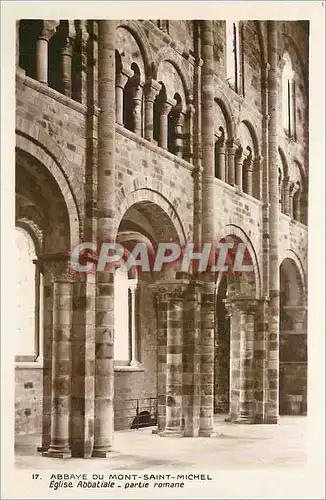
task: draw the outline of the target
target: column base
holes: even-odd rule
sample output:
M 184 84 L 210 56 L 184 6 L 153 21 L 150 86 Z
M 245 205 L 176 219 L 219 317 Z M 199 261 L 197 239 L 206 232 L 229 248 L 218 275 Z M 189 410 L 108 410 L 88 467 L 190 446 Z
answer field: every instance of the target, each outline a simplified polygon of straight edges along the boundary
M 48 451 L 49 447 L 50 446 L 38 446 L 37 448 L 37 452 L 39 453 L 43 453 L 47 451 Z
M 159 432 L 158 431 L 159 436 L 164 437 L 182 437 L 184 436 L 184 432 L 180 429 L 164 429 L 163 431 Z
M 92 458 L 111 458 L 117 455 L 118 454 L 116 451 L 112 450 L 103 451 L 99 450 L 93 450 L 92 454 Z
M 72 454 L 71 455 L 71 450 L 67 449 L 62 450 L 58 450 L 49 448 L 48 451 L 43 452 L 42 455 L 43 457 L 54 458 L 67 459 L 71 458 Z
M 248 416 L 239 416 L 238 418 L 234 420 L 234 423 L 237 424 L 253 424 L 253 418 Z
M 277 416 L 267 416 L 265 420 L 265 424 L 278 424 L 279 422 L 279 417 Z
M 199 437 L 212 437 L 212 436 L 214 433 L 213 429 L 210 430 L 208 429 L 206 430 L 199 430 L 199 434 L 198 432 Z

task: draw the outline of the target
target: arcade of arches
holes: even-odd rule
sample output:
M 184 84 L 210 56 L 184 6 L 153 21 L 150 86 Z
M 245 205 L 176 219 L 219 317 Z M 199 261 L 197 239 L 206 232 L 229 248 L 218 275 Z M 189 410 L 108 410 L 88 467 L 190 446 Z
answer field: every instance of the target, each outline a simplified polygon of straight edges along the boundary
M 306 54 L 300 23 L 242 21 L 237 27 L 241 42 L 237 46 L 242 68 L 220 66 L 219 46 L 229 44 L 225 23 L 209 21 L 22 21 L 17 24 L 16 271 L 16 433 L 42 433 L 39 451 L 48 457 L 107 457 L 112 449 L 115 430 L 133 426 L 134 413 L 125 413 L 126 401 L 152 401 L 158 433 L 163 436 L 211 436 L 214 432 L 214 414 L 222 413 L 233 424 L 277 423 L 280 414 L 307 414 L 307 223 L 308 219 L 307 96 L 304 77 L 306 60 L 296 54 Z M 189 242 L 199 248 L 202 243 L 228 244 L 226 271 L 213 272 L 191 265 L 187 273 L 170 264 L 159 271 L 145 271 L 136 265 L 130 269 L 96 270 L 96 255 L 85 254 L 93 272 L 75 272 L 69 258 L 78 243 L 121 243 L 128 255 L 144 244 L 151 264 L 161 243 L 175 243 L 182 248 Z M 238 272 L 233 267 L 240 245 L 244 245 L 243 263 L 251 270 Z M 274 100 L 292 99 L 296 106 L 280 113 Z M 282 88 L 291 76 L 291 90 Z M 178 33 L 183 33 L 189 43 L 184 44 Z M 149 44 L 148 31 L 154 39 Z

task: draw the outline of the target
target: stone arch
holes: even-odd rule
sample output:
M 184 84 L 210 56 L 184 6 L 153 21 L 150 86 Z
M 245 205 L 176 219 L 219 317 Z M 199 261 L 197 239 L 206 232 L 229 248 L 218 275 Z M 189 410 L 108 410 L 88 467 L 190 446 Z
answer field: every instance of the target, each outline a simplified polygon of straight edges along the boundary
M 185 92 L 186 99 L 187 101 L 192 97 L 190 89 L 191 89 L 190 81 L 187 72 L 187 68 L 183 62 L 172 48 L 167 46 L 164 46 L 159 50 L 153 63 L 153 78 L 157 80 L 157 76 L 160 63 L 164 61 L 170 62 L 176 69 L 181 79 Z
M 246 244 L 246 248 L 249 253 L 253 267 L 254 278 L 255 282 L 255 298 L 258 299 L 261 297 L 261 274 L 259 268 L 258 260 L 256 252 L 252 243 L 250 239 L 247 235 L 241 228 L 237 226 L 232 224 L 227 224 L 223 229 L 218 235 L 218 241 L 219 241 L 229 236 L 234 236 Z M 222 277 L 220 272 L 217 281 L 217 289 Z
M 293 159 L 293 164 L 297 167 L 300 172 L 301 177 L 302 185 L 303 190 L 306 191 L 307 189 L 307 176 L 304 168 L 301 162 L 296 158 Z
M 287 250 L 281 263 L 279 268 L 280 278 L 280 320 L 279 324 L 280 336 L 280 366 L 279 389 L 279 402 L 280 414 L 306 414 L 307 410 L 307 317 L 306 290 L 305 279 L 301 263 L 297 255 L 292 250 Z
M 37 256 L 41 254 L 42 250 L 43 242 L 43 235 L 42 231 L 37 225 L 35 222 L 29 219 L 21 217 L 23 218 L 21 218 L 16 219 L 16 220 L 15 226 L 20 228 L 26 231 L 31 237 L 33 241 L 35 247 L 35 251 Z
M 214 99 L 221 109 L 225 119 L 227 126 L 228 141 L 233 141 L 235 137 L 235 132 L 234 119 L 232 111 L 229 103 L 224 93 L 219 89 L 215 89 Z
M 254 149 L 253 154 L 254 152 L 254 157 L 259 157 L 260 155 L 260 148 L 258 136 L 257 131 L 255 127 L 247 117 L 246 118 L 247 114 L 246 111 L 244 111 L 240 113 L 239 122 L 239 124 L 237 128 L 237 135 L 242 124 L 247 128 L 251 137 Z M 243 144 L 242 146 L 244 147 L 247 145 Z
M 74 195 L 68 180 L 64 172 L 66 166 L 67 168 L 69 163 L 62 151 L 48 135 L 45 144 L 36 139 L 36 132 L 41 140 L 42 135 L 35 130 L 34 135 L 25 134 L 24 127 L 16 131 L 16 149 L 29 154 L 44 166 L 55 181 L 59 188 L 65 202 L 68 212 L 70 227 L 70 242 L 72 247 L 78 244 L 80 237 L 80 215 Z M 29 130 L 32 134 L 34 130 Z
M 143 49 L 133 31 L 123 26 L 119 26 L 116 30 L 115 41 L 115 48 L 119 55 L 119 61 L 121 64 L 121 68 L 125 72 L 132 74 L 133 66 L 137 66 L 139 70 L 140 81 L 143 82 L 146 80 L 148 72 L 145 61 L 144 57 L 144 53 Z
M 279 155 L 281 159 L 282 165 L 282 171 L 283 177 L 287 177 L 289 174 L 289 167 L 286 155 L 281 147 L 278 148 Z
M 287 259 L 291 260 L 295 266 L 297 270 L 300 280 L 302 287 L 302 305 L 305 305 L 307 300 L 307 282 L 305 270 L 301 260 L 296 253 L 291 249 L 286 249 L 282 256 L 281 263 L 280 265 Z
M 151 73 L 153 57 L 152 50 L 147 37 L 143 28 L 140 22 L 136 20 L 122 20 L 117 23 L 117 29 L 121 27 L 127 29 L 136 40 L 139 46 L 142 53 L 143 58 L 145 65 L 145 69 L 146 77 L 151 77 Z
M 119 206 L 119 214 L 118 219 L 116 222 L 116 232 L 117 232 L 124 215 L 131 206 L 141 202 L 150 202 L 158 206 L 170 219 L 176 231 L 180 245 L 185 245 L 186 241 L 186 235 L 181 221 L 177 212 L 173 206 L 164 195 L 152 189 L 146 188 L 140 188 L 130 192 L 122 198 L 121 198 Z

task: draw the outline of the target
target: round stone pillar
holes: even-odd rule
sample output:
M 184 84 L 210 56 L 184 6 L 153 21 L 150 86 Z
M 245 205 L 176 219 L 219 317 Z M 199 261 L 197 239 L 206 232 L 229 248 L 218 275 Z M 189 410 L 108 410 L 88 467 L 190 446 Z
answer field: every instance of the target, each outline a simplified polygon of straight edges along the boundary
M 184 119 L 184 115 L 181 111 L 177 116 L 176 118 L 175 125 L 175 131 L 174 129 L 175 137 L 175 155 L 181 158 L 183 157 L 183 135 Z
M 283 178 L 283 210 L 285 215 L 290 215 L 290 179 L 288 176 Z
M 201 397 L 200 424 L 199 435 L 205 437 L 210 437 L 213 432 L 214 398 L 214 338 L 215 334 L 214 327 L 214 295 L 215 285 L 210 275 L 205 275 L 206 280 L 203 285 L 201 300 L 201 314 L 200 361 Z
M 97 211 L 98 243 L 114 241 L 115 235 L 114 227 L 115 193 L 115 44 L 116 22 L 112 20 L 99 20 L 99 27 L 98 47 L 99 51 L 99 78 L 99 107 L 101 111 L 98 121 L 98 188 Z M 104 458 L 108 456 L 113 444 L 114 416 L 113 400 L 114 396 L 114 273 L 103 270 L 96 273 L 97 282 L 96 313 L 95 368 L 95 412 L 93 456 Z
M 53 330 L 52 353 L 52 405 L 51 436 L 50 447 L 43 455 L 48 457 L 65 458 L 69 458 L 71 454 L 69 439 L 70 439 L 70 412 L 71 390 L 71 365 L 72 361 L 71 354 L 72 305 L 73 286 L 71 281 L 63 280 L 59 280 L 53 283 Z
M 243 166 L 244 170 L 245 184 L 243 187 L 244 192 L 251 196 L 253 195 L 253 167 L 251 159 L 246 159 Z
M 124 120 L 123 113 L 124 90 L 124 88 L 129 78 L 129 76 L 123 73 L 119 73 L 121 74 L 118 74 L 115 81 L 116 103 L 116 122 L 119 124 L 123 125 Z
M 52 37 L 59 23 L 55 21 L 43 21 L 43 26 L 40 34 L 37 40 L 36 45 L 36 79 L 41 83 L 48 84 L 48 47 L 50 38 Z
M 161 88 L 161 84 L 154 80 L 150 78 L 146 83 L 144 87 L 145 99 L 145 118 L 144 131 L 145 139 L 152 141 L 153 139 L 153 134 L 154 112 L 154 103 L 155 99 L 159 92 Z
M 168 149 L 168 116 L 173 107 L 176 103 L 175 99 L 170 101 L 165 101 L 162 105 L 161 109 L 160 110 L 160 127 L 159 146 L 163 148 L 164 149 Z
M 235 153 L 236 149 L 232 142 L 227 145 L 227 156 L 228 176 L 228 182 L 231 186 L 235 185 Z
M 216 150 L 217 160 L 218 166 L 217 177 L 224 182 L 226 181 L 226 148 L 224 143 L 222 144 L 217 144 Z
M 269 185 L 269 241 L 270 245 L 269 264 L 269 295 L 270 299 L 268 345 L 268 383 L 269 385 L 266 423 L 277 423 L 279 414 L 279 297 L 280 288 L 279 281 L 279 219 L 280 215 L 279 208 L 279 199 L 278 170 L 276 167 L 278 160 L 278 89 L 277 85 L 278 77 L 278 61 L 277 30 L 275 21 L 267 21 L 267 27 L 269 39 L 269 53 L 268 55 L 270 66 L 268 74 L 268 110 L 270 118 L 268 132 L 268 163 Z
M 142 103 L 143 87 L 140 83 L 140 85 L 134 86 L 133 89 L 132 93 L 133 109 L 133 132 L 137 135 L 141 136 L 142 132 Z
M 182 421 L 182 406 L 183 374 L 182 349 L 183 337 L 183 322 L 184 300 L 185 287 L 180 284 L 173 285 L 167 284 L 167 340 L 166 363 L 166 424 L 162 436 L 183 436 Z
M 257 305 L 255 301 L 244 300 L 236 303 L 240 311 L 240 363 L 239 408 L 238 418 L 237 418 L 236 422 L 241 423 L 253 423 L 254 413 L 254 375 L 253 371 L 254 355 L 255 329 L 255 312 Z

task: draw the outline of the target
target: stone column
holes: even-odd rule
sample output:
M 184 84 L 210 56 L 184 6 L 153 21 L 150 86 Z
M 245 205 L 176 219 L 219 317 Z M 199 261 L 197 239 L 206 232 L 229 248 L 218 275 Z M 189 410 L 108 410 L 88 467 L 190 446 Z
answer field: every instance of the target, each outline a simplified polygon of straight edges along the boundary
M 136 283 L 129 284 L 128 285 L 130 291 L 131 303 L 131 355 L 130 366 L 138 366 L 137 353 L 137 341 L 136 318 L 136 312 L 137 296 L 138 284 Z
M 200 421 L 201 393 L 200 375 L 201 363 L 200 338 L 201 322 L 201 283 L 193 280 L 189 285 L 185 298 L 184 313 L 183 352 L 183 405 L 184 437 L 197 437 L 199 433 Z
M 58 458 L 68 458 L 71 456 L 70 443 L 70 419 L 71 385 L 71 340 L 72 318 L 72 307 L 73 285 L 71 280 L 64 279 L 53 282 L 53 295 L 54 299 L 53 310 L 53 336 L 52 359 L 52 403 L 51 440 L 49 449 L 43 453 L 44 456 Z
M 283 178 L 282 200 L 282 208 L 285 215 L 289 215 L 290 213 L 290 200 L 289 196 L 290 190 L 290 179 L 288 176 Z
M 123 109 L 124 97 L 124 88 L 130 76 L 132 76 L 122 72 L 116 76 L 115 85 L 115 96 L 116 102 L 115 100 L 116 112 L 116 122 L 121 125 L 123 125 L 124 121 Z
M 255 311 L 257 307 L 256 301 L 244 299 L 243 301 L 237 301 L 236 304 L 240 311 L 240 371 L 239 380 L 240 384 L 239 403 L 239 413 L 236 422 L 241 423 L 253 423 L 254 415 L 254 375 L 253 371 L 255 340 Z
M 293 218 L 297 221 L 301 222 L 301 195 L 300 188 L 297 187 L 293 197 Z
M 151 79 L 146 82 L 144 87 L 145 99 L 145 124 L 144 128 L 145 128 L 144 134 L 146 140 L 153 141 L 153 134 L 154 112 L 154 103 L 155 99 L 159 92 L 161 88 L 161 84 L 160 84 L 155 80 Z
M 269 57 L 270 67 L 268 75 L 269 76 L 268 109 L 270 118 L 269 122 L 268 137 L 268 159 L 269 181 L 269 239 L 270 243 L 269 266 L 270 271 L 269 282 L 270 309 L 269 324 L 268 351 L 268 388 L 267 423 L 277 423 L 279 412 L 279 392 L 278 388 L 279 376 L 279 262 L 279 202 L 278 171 L 276 167 L 278 159 L 278 115 L 277 60 L 278 56 L 277 47 L 277 30 L 275 21 L 267 21 L 269 41 Z
M 63 94 L 71 98 L 72 92 L 72 66 L 73 46 L 73 42 L 76 34 L 74 26 L 73 21 L 68 21 L 68 29 L 66 34 L 65 32 L 65 40 L 64 45 L 61 52 L 61 57 L 62 79 L 62 86 Z
M 218 178 L 224 182 L 226 181 L 226 148 L 224 143 L 220 144 L 217 144 L 216 153 L 218 157 L 218 161 L 219 171 L 217 172 L 218 176 Z
M 200 426 L 199 435 L 205 437 L 210 437 L 213 432 L 214 397 L 214 337 L 215 333 L 214 328 L 214 294 L 215 286 L 212 275 L 205 275 L 206 280 L 203 285 L 201 300 L 201 333 L 200 337 L 201 371 L 200 375 L 201 385 L 201 397 Z
M 236 149 L 233 143 L 228 143 L 227 148 L 227 155 L 228 175 L 228 183 L 232 186 L 236 185 L 235 184 L 235 153 Z
M 163 103 L 161 108 L 160 111 L 160 129 L 159 146 L 163 148 L 164 149 L 168 149 L 168 116 L 172 108 L 176 103 L 177 102 L 173 99 L 174 100 L 168 100 Z
M 181 112 L 177 114 L 175 124 L 175 131 L 174 129 L 175 137 L 175 155 L 181 158 L 183 157 L 183 137 L 184 117 L 184 113 Z
M 36 258 L 33 262 L 35 265 L 35 329 L 36 333 L 35 338 L 35 356 L 38 361 L 43 361 L 44 347 L 43 331 L 44 325 L 44 301 L 43 290 L 44 286 L 43 279 L 43 269 L 42 262 Z
M 142 132 L 142 105 L 143 85 L 141 84 L 134 86 L 132 90 L 133 112 L 133 132 L 137 135 L 141 136 Z
M 74 56 L 77 61 L 76 67 L 74 73 L 73 98 L 85 106 L 87 103 L 87 74 L 91 73 L 87 65 L 88 49 L 87 50 L 88 45 L 89 35 L 87 27 L 88 20 L 81 20 L 75 21 L 76 27 L 76 37 L 75 52 Z M 91 42 L 92 46 L 94 43 Z
M 185 160 L 191 163 L 193 159 L 194 153 L 194 133 L 193 135 L 194 124 L 195 108 L 193 104 L 189 103 L 187 107 L 186 114 L 186 130 L 183 136 L 184 152 L 183 156 Z
M 41 83 L 48 84 L 48 46 L 50 38 L 52 37 L 59 23 L 56 21 L 43 21 L 43 26 L 40 34 L 37 40 L 36 45 L 36 79 Z
M 168 302 L 167 297 L 167 292 L 166 288 L 157 284 L 156 299 L 157 321 L 157 383 L 158 415 L 157 430 L 158 434 L 165 429 L 166 413 L 166 393 L 167 351 L 167 307 Z
M 168 303 L 167 306 L 167 338 L 166 369 L 166 419 L 165 428 L 161 435 L 164 436 L 183 436 L 182 421 L 183 366 L 182 359 L 183 327 L 184 297 L 186 284 L 166 282 Z
M 243 166 L 245 174 L 245 186 L 243 186 L 243 188 L 244 192 L 251 196 L 253 195 L 253 169 L 252 160 L 248 157 L 244 162 Z
M 263 157 L 261 156 L 255 156 L 253 162 L 252 193 L 252 197 L 253 195 L 256 199 L 261 200 L 262 198 L 262 169 Z
M 295 186 L 293 182 L 290 182 L 289 185 L 289 212 L 288 214 L 292 219 L 294 215 L 294 202 Z
M 235 155 L 235 178 L 236 184 L 242 192 L 243 188 L 243 174 L 244 162 L 245 162 L 247 157 L 248 157 L 249 152 L 248 150 L 244 150 L 240 148 Z
M 229 391 L 230 395 L 229 406 L 229 415 L 226 419 L 226 421 L 234 421 L 238 418 L 239 398 L 240 390 L 239 386 L 240 366 L 240 334 L 241 330 L 240 325 L 240 315 L 238 309 L 233 302 L 225 300 L 225 306 L 230 319 L 230 380 Z
M 40 258 L 40 265 L 44 264 L 42 267 L 44 274 L 44 341 L 43 378 L 42 424 L 42 446 L 37 448 L 37 452 L 45 452 L 49 447 L 51 439 L 52 400 L 52 365 L 53 313 L 53 285 L 52 287 L 53 276 L 51 263 L 48 260 L 43 262 Z
M 212 20 L 202 21 L 201 43 L 202 57 L 203 61 L 201 89 L 202 105 L 202 163 L 203 169 L 202 180 L 202 243 L 216 244 L 215 216 L 215 172 L 214 149 L 214 85 L 213 52 L 214 43 L 213 36 L 213 27 Z M 213 420 L 214 404 L 213 400 L 214 370 L 214 275 L 208 272 L 203 274 L 202 279 L 205 283 L 203 287 L 201 315 L 201 396 L 200 427 L 199 436 L 210 436 L 213 431 Z
M 98 122 L 98 200 L 97 204 L 98 238 L 99 246 L 104 242 L 113 242 L 115 237 L 114 224 L 115 196 L 115 42 L 116 22 L 112 20 L 100 20 L 99 25 L 99 89 L 99 107 L 101 111 Z M 93 457 L 107 457 L 112 448 L 113 438 L 114 412 L 113 408 L 114 388 L 114 279 L 113 272 L 97 271 L 96 331 L 95 349 L 96 353 L 95 368 L 95 421 Z

